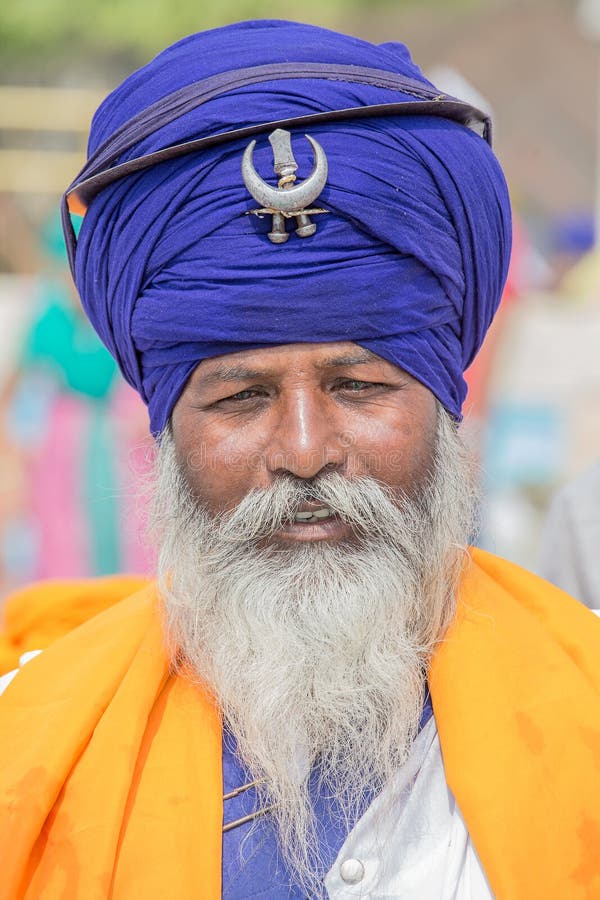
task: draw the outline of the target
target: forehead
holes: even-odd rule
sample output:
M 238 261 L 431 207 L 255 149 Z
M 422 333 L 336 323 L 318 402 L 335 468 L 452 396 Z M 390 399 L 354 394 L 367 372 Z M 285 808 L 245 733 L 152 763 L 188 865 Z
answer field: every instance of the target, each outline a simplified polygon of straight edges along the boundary
M 192 375 L 192 380 L 196 383 L 266 374 L 283 377 L 287 374 L 302 373 L 308 374 L 321 372 L 327 369 L 360 366 L 368 366 L 382 371 L 389 370 L 390 374 L 403 372 L 399 367 L 353 342 L 328 342 L 326 343 L 302 343 L 281 345 L 274 347 L 247 350 L 210 358 L 202 361 Z

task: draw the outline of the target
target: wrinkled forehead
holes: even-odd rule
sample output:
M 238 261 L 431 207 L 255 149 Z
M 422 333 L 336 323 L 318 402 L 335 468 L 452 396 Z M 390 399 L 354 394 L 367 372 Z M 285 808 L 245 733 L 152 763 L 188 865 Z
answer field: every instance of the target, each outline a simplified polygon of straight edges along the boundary
M 263 348 L 256 348 L 218 355 L 201 361 L 192 373 L 189 383 L 198 386 L 208 385 L 221 382 L 249 379 L 266 375 L 279 380 L 291 375 L 319 376 L 330 370 L 355 369 L 375 375 L 400 375 L 412 380 L 411 375 L 395 364 L 390 362 L 369 349 L 351 341 L 335 341 L 319 343 L 295 343 Z

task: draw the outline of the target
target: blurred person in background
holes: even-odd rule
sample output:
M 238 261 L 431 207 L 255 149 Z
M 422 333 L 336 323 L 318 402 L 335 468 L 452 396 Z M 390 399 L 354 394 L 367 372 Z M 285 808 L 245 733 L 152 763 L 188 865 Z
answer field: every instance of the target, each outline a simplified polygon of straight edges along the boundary
M 5 434 L 22 456 L 24 489 L 23 510 L 12 522 L 4 524 L 3 557 L 6 572 L 22 583 L 33 578 L 103 574 L 125 570 L 142 571 L 148 566 L 141 543 L 139 515 L 136 526 L 130 519 L 134 514 L 129 453 L 145 436 L 143 409 L 135 395 L 121 380 L 115 363 L 90 326 L 71 287 L 59 217 L 53 216 L 44 224 L 41 237 L 46 264 L 39 276 L 38 298 L 32 321 L 26 332 L 4 419 Z M 132 533 L 122 533 L 126 520 Z
M 544 524 L 541 540 L 540 562 L 538 568 L 540 574 L 554 584 L 571 594 L 592 609 L 600 609 L 600 463 L 599 461 L 558 491 L 552 500 Z
M 121 378 L 116 364 L 91 328 L 72 285 L 59 216 L 55 214 L 45 221 L 40 234 L 40 259 L 34 311 L 18 356 L 18 365 L 3 385 L 3 465 L 10 469 L 11 486 L 0 524 L 0 545 L 3 594 L 35 579 L 77 578 L 128 571 L 142 573 L 149 570 L 149 555 L 144 542 L 144 513 L 140 493 L 133 483 L 147 465 L 148 450 L 144 408 L 135 392 Z M 34 633 L 37 644 L 42 647 L 58 634 L 45 605 L 36 613 L 36 603 L 19 599 L 3 611 L 4 630 L 0 638 L 0 668 L 13 667 L 24 642 Z M 70 614 L 63 623 L 64 629 L 78 623 Z M 87 615 L 83 606 L 78 615 Z
M 600 623 L 586 608 L 546 582 L 490 554 L 469 548 L 474 506 L 471 461 L 457 428 L 466 391 L 463 373 L 480 347 L 501 298 L 510 256 L 510 208 L 504 176 L 487 142 L 489 123 L 479 111 L 443 95 L 424 78 L 402 43 L 377 46 L 323 29 L 286 22 L 249 22 L 191 36 L 168 49 L 109 95 L 93 120 L 88 164 L 69 193 L 69 209 L 84 216 L 77 238 L 65 209 L 64 222 L 73 274 L 86 312 L 127 378 L 146 402 L 158 447 L 152 517 L 159 553 L 157 580 L 122 600 L 50 646 L 10 677 L 0 704 L 0 862 L 5 897 L 278 898 L 392 896 L 457 898 L 588 898 L 600 889 L 598 846 L 600 797 L 594 751 L 599 709 Z

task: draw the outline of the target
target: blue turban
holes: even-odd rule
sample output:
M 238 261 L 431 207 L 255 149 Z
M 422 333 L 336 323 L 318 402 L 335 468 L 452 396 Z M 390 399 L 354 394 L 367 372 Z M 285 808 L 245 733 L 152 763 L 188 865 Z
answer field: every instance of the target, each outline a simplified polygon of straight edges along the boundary
M 161 433 L 193 369 L 202 359 L 245 349 L 301 342 L 353 341 L 401 367 L 427 386 L 458 420 L 466 391 L 462 373 L 477 353 L 500 300 L 510 253 L 510 206 L 505 181 L 495 156 L 483 138 L 463 125 L 437 115 L 374 116 L 323 122 L 292 133 L 299 178 L 307 177 L 312 165 L 312 153 L 304 129 L 324 147 L 330 174 L 317 204 L 330 212 L 318 217 L 316 235 L 278 245 L 270 242 L 271 220 L 245 214 L 257 205 L 244 186 L 240 167 L 247 136 L 168 160 L 113 182 L 94 198 L 85 214 L 72 263 L 77 286 L 88 316 L 128 380 L 148 405 L 152 432 Z M 245 126 L 351 107 L 435 97 L 435 88 L 425 79 L 402 44 L 376 45 L 312 26 L 278 21 L 255 21 L 193 35 L 173 45 L 125 81 L 102 103 L 93 120 L 89 146 L 90 159 L 116 148 L 119 163 L 174 145 Z M 229 71 L 291 62 L 304 72 L 237 82 L 201 103 L 176 103 L 186 89 L 201 95 L 206 81 Z M 273 155 L 265 135 L 259 135 L 253 161 L 265 179 L 273 167 Z M 380 70 L 380 84 L 353 80 L 351 66 Z M 311 70 L 313 62 L 351 74 L 328 79 Z M 404 94 L 386 83 L 386 72 L 405 77 Z M 160 114 L 169 97 L 169 116 Z

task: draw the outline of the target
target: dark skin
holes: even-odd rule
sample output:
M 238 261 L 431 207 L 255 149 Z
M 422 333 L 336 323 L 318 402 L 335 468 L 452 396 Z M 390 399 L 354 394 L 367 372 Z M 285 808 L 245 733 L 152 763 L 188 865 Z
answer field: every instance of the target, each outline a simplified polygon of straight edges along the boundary
M 193 493 L 213 515 L 233 509 L 252 488 L 266 488 L 283 475 L 309 480 L 324 472 L 335 470 L 349 478 L 368 474 L 397 492 L 411 493 L 423 481 L 431 466 L 436 427 L 436 402 L 432 393 L 413 377 L 391 363 L 349 341 L 320 344 L 296 344 L 240 352 L 205 360 L 196 368 L 177 403 L 172 416 L 173 434 L 178 457 Z M 335 516 L 318 523 L 292 523 L 277 533 L 278 542 L 348 539 L 348 527 Z M 319 507 L 316 503 L 301 507 L 307 510 Z

